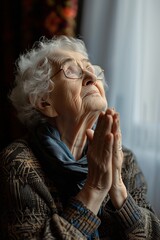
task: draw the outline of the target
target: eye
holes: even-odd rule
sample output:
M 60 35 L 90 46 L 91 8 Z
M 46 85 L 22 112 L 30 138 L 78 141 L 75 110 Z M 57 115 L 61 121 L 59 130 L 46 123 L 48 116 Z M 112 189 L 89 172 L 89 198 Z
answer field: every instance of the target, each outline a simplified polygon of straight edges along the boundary
M 74 79 L 79 78 L 81 77 L 82 73 L 81 69 L 76 65 L 69 65 L 71 66 L 66 66 L 68 67 L 64 69 L 66 77 Z
M 74 73 L 75 71 L 74 72 L 74 67 L 72 66 L 67 66 L 69 67 L 65 68 L 65 73 L 68 75 L 70 75 Z

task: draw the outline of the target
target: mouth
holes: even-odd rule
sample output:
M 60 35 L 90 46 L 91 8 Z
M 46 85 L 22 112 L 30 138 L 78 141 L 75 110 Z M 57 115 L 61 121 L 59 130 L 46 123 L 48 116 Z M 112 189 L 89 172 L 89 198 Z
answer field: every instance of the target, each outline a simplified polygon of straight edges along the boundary
M 89 92 L 83 97 L 86 97 L 92 95 L 100 95 L 99 91 L 95 90 L 93 90 Z

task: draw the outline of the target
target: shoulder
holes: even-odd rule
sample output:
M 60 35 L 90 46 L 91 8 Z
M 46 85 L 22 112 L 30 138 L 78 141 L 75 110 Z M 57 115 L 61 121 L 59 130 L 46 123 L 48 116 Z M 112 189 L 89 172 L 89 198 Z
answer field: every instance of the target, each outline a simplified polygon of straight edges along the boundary
M 125 184 L 128 189 L 133 190 L 133 188 L 137 188 L 138 189 L 144 187 L 142 188 L 145 189 L 145 192 L 147 188 L 147 184 L 142 170 L 139 165 L 138 160 L 137 162 L 136 156 L 133 151 L 125 147 L 123 147 L 123 153 L 124 159 L 122 169 L 122 176 Z
M 12 143 L 4 149 L 2 151 L 0 154 L 0 167 L 3 178 L 4 177 L 15 178 L 20 179 L 24 181 L 27 181 L 32 171 L 32 175 L 34 173 L 38 173 L 39 176 L 42 176 L 42 173 L 41 168 L 39 162 L 35 156 L 34 155 L 26 140 L 22 139 L 18 139 Z M 34 174 L 35 177 L 38 174 Z
M 18 158 L 20 156 L 22 156 L 26 158 L 26 157 L 30 157 L 34 155 L 33 154 L 31 150 L 28 145 L 27 141 L 23 139 L 20 139 L 16 140 L 9 145 L 1 151 L 0 156 L 2 163 L 4 159 L 5 161 L 9 160 L 8 161 L 11 159 Z
M 3 195 L 7 193 L 11 197 L 14 199 L 21 198 L 23 199 L 22 203 L 27 203 L 35 201 L 37 202 L 42 200 L 49 206 L 53 205 L 53 199 L 51 195 L 55 196 L 58 194 L 56 188 L 54 184 L 48 177 L 44 171 L 38 159 L 37 159 L 26 141 L 22 139 L 18 139 L 5 148 L 0 154 L 0 173 L 1 171 L 0 180 L 0 188 Z
M 123 146 L 123 154 L 125 163 L 130 163 L 134 161 L 136 161 L 136 157 L 133 151 L 125 146 Z
M 130 149 L 124 146 L 123 147 L 123 169 L 129 170 L 129 169 L 137 167 L 135 168 L 139 168 L 135 153 Z
M 128 175 L 130 171 L 131 174 L 131 172 L 135 174 L 141 173 L 142 175 L 142 171 L 137 160 L 136 154 L 131 150 L 128 148 L 124 146 L 123 147 L 123 163 L 122 170 L 127 171 L 127 173 Z

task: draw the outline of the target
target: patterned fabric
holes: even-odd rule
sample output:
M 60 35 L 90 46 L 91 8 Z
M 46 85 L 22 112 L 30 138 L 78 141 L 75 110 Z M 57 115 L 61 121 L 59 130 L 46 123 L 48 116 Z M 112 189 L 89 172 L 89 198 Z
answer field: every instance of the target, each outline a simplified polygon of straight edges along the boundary
M 53 34 L 60 35 L 58 34 L 63 34 L 69 36 L 74 36 L 75 32 L 76 22 L 77 10 L 78 0 L 67 0 L 63 1 L 55 0 L 48 0 L 47 3 L 47 8 L 46 10 L 48 13 L 45 18 L 44 21 L 44 25 L 45 29 L 49 32 L 52 37 Z
M 62 216 L 69 222 L 85 236 L 89 238 L 87 239 L 95 239 L 97 236 L 97 239 L 99 239 L 99 235 L 97 229 L 100 224 L 100 219 L 96 216 L 90 211 L 86 208 L 84 206 L 81 202 L 76 199 L 76 201 L 74 198 L 70 200 L 70 204 L 69 206 L 63 214 L 62 212 Z
M 130 151 L 124 148 L 124 162 L 122 172 L 124 181 L 128 191 L 128 197 L 120 210 L 115 210 L 112 205 L 108 195 L 102 205 L 100 215 L 96 216 L 80 202 L 73 198 L 69 200 L 67 206 L 63 205 L 55 184 L 46 174 L 40 163 L 33 153 L 25 140 L 20 140 L 13 143 L 3 150 L 0 156 L 0 187 L 1 197 L 0 212 L 1 216 L 0 223 L 0 239 L 32 240 L 45 239 L 43 240 L 58 239 L 69 240 L 74 239 L 78 240 L 95 239 L 112 239 L 120 240 L 124 239 L 135 240 L 140 240 L 144 239 L 151 240 L 156 240 L 160 239 L 160 222 L 155 215 L 151 207 L 146 200 L 146 186 L 143 175 L 138 166 L 134 156 Z M 97 230 L 99 231 L 99 237 L 91 235 Z

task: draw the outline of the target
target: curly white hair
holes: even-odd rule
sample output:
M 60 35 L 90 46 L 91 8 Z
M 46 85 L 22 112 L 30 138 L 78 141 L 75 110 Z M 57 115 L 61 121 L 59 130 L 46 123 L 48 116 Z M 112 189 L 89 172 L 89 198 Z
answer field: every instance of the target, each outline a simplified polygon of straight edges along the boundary
M 18 117 L 22 123 L 28 126 L 34 124 L 38 121 L 45 121 L 45 117 L 34 107 L 34 103 L 35 103 L 38 97 L 42 97 L 50 92 L 50 85 L 51 77 L 54 71 L 54 61 L 49 61 L 54 59 L 54 55 L 58 49 L 66 50 L 70 50 L 81 53 L 86 57 L 88 57 L 87 51 L 85 45 L 83 41 L 77 38 L 70 37 L 64 36 L 56 36 L 51 39 L 47 39 L 43 37 L 37 42 L 34 44 L 32 49 L 23 54 L 22 53 L 16 63 L 16 70 L 15 85 L 10 94 L 9 97 L 14 107 L 16 108 Z M 32 102 L 29 101 L 31 95 Z

